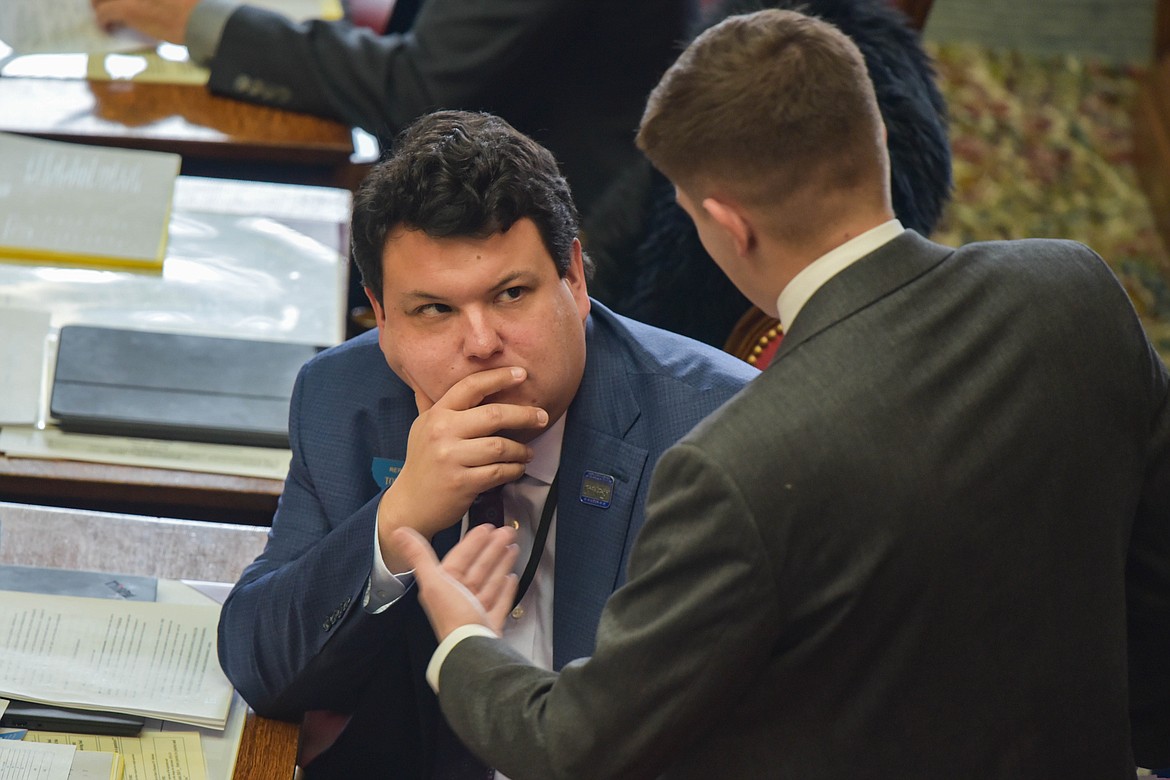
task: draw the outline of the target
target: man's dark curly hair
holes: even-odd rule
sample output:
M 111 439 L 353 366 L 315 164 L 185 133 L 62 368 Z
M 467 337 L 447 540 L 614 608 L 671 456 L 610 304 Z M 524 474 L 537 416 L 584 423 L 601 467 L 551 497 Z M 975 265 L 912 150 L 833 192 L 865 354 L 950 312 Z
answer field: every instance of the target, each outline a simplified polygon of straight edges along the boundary
M 390 155 L 370 170 L 355 199 L 351 228 L 352 253 L 364 285 L 382 303 L 383 281 L 382 256 L 387 236 L 401 228 L 420 231 L 433 238 L 469 237 L 482 238 L 505 231 L 522 218 L 532 219 L 562 278 L 570 267 L 572 243 L 578 233 L 578 215 L 569 188 L 551 153 L 498 117 L 484 113 L 440 111 L 419 118 L 401 132 Z

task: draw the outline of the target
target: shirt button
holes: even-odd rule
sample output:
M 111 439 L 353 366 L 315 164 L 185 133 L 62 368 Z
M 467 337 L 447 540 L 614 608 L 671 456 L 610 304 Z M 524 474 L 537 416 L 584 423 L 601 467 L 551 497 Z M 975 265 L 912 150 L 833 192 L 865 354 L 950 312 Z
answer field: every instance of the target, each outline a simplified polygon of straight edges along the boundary
M 511 617 L 516 620 L 521 619 L 525 614 L 525 609 L 521 606 L 516 606 L 511 613 Z

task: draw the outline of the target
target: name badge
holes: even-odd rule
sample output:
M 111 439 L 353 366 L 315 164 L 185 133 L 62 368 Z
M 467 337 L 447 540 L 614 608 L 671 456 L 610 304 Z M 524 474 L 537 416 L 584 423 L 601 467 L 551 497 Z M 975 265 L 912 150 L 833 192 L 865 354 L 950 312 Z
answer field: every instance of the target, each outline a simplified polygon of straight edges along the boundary
M 404 465 L 404 461 L 376 457 L 372 459 L 371 468 L 371 473 L 374 480 L 380 489 L 388 487 L 394 482 Z
M 613 476 L 591 471 L 584 471 L 579 499 L 583 503 L 601 508 L 607 508 L 611 505 L 615 481 Z

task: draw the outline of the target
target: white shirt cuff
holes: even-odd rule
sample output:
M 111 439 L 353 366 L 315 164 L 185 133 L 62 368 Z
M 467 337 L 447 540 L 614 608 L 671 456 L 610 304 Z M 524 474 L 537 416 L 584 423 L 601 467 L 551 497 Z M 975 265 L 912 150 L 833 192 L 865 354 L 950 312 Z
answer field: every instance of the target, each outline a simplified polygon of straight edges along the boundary
M 373 559 L 370 579 L 363 604 L 365 611 L 372 614 L 379 614 L 404 595 L 414 581 L 413 571 L 397 574 L 390 572 L 383 559 L 378 541 L 378 525 L 375 521 Z
M 185 32 L 186 43 L 191 60 L 202 66 L 207 66 L 218 49 L 221 38 L 228 19 L 240 4 L 240 0 L 202 0 L 192 9 Z
M 439 677 L 442 666 L 448 655 L 458 643 L 469 637 L 476 636 L 482 636 L 492 638 L 499 638 L 497 634 L 489 628 L 481 624 L 469 624 L 458 627 L 454 630 L 440 643 L 432 656 L 426 671 L 426 680 L 436 695 L 439 691 Z

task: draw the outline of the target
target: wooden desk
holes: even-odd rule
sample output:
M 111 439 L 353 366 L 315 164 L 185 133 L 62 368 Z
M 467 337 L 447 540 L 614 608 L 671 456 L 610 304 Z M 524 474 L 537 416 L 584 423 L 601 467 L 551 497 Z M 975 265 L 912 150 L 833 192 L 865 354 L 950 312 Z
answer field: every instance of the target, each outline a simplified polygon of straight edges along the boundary
M 141 574 L 172 579 L 193 579 L 234 582 L 247 564 L 263 547 L 266 536 L 264 530 L 240 526 L 27 506 L 0 502 L 0 563 Z M 232 779 L 237 780 L 290 780 L 294 772 L 298 733 L 298 725 L 263 718 L 248 710 Z M 228 780 L 214 777 L 209 780 Z
M 290 780 L 294 774 L 300 725 L 260 717 L 249 709 L 232 780 Z
M 4 500 L 141 515 L 173 517 L 194 520 L 237 523 L 255 526 L 270 526 L 283 486 L 281 480 L 76 461 L 0 456 L 0 495 Z
M 211 95 L 204 86 L 70 79 L 1 77 L 0 82 L 0 130 L 57 140 L 181 153 L 184 174 L 355 188 L 366 168 L 349 163 L 353 150 L 351 130 L 338 123 L 304 114 L 259 106 Z

